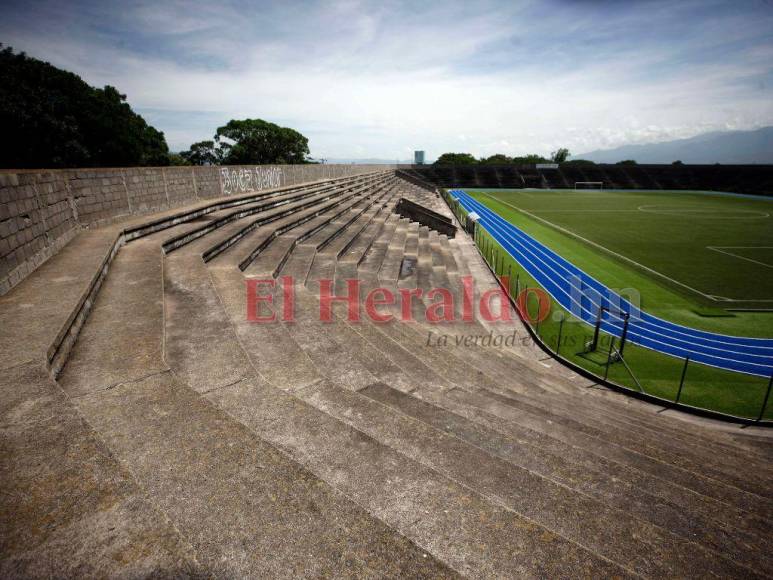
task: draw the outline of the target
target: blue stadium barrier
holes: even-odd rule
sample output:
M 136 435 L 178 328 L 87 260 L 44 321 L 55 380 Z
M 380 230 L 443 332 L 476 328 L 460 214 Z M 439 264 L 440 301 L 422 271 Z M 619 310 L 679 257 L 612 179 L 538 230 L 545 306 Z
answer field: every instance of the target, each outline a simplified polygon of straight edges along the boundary
M 474 211 L 480 216 L 478 224 L 502 246 L 508 254 L 526 270 L 555 301 L 578 318 L 594 326 L 601 306 L 611 307 L 602 317 L 601 330 L 620 338 L 622 333 L 624 314 L 630 314 L 627 338 L 632 343 L 673 356 L 736 372 L 767 377 L 773 375 L 773 339 L 730 336 L 691 328 L 664 320 L 640 310 L 628 301 L 473 198 L 463 190 L 449 191 L 468 213 Z

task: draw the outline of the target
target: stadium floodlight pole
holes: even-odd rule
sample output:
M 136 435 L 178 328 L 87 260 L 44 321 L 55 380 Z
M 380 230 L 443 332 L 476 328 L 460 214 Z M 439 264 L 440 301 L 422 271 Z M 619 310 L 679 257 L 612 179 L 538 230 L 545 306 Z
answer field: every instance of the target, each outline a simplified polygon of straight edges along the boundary
M 690 358 L 686 356 L 684 365 L 682 370 L 680 382 L 677 394 L 675 399 L 675 403 L 679 403 L 686 375 L 687 370 L 689 363 Z
M 764 415 L 766 409 L 773 384 L 773 374 L 771 374 L 766 393 L 759 415 L 757 419 L 757 423 L 761 421 Z

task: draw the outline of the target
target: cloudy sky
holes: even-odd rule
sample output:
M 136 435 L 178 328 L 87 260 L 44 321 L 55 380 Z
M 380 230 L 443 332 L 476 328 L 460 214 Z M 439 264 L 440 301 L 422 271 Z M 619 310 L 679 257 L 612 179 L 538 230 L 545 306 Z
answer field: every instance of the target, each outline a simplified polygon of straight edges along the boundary
M 445 151 L 468 151 L 476 155 L 545 153 L 564 145 L 574 152 L 685 137 L 720 129 L 747 129 L 773 124 L 773 4 L 772 0 L 617 1 L 585 0 L 519 1 L 379 1 L 173 2 L 4 0 L 0 5 L 0 42 L 77 73 L 92 85 L 114 84 L 149 122 L 164 132 L 172 150 L 186 149 L 192 142 L 212 137 L 216 128 L 232 118 L 258 117 L 295 128 L 308 136 L 314 157 L 408 159 L 414 149 L 425 149 L 430 160 Z

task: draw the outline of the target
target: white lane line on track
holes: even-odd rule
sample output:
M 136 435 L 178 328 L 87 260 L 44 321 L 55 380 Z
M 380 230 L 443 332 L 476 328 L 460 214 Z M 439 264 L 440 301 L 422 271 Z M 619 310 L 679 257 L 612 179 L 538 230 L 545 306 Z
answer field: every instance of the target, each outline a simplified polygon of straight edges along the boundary
M 539 216 L 505 201 L 493 197 L 489 194 L 484 192 L 483 194 L 496 202 L 502 203 L 524 214 L 566 234 L 582 241 L 648 272 L 671 282 L 689 290 L 717 303 L 716 297 L 698 290 L 665 275 L 653 269 L 643 265 L 623 255 L 613 251 L 574 232 L 551 222 Z
M 769 268 L 773 268 L 773 265 L 765 263 L 760 261 L 727 251 L 724 250 L 729 249 L 767 249 L 772 248 L 767 246 L 756 247 L 722 246 L 706 246 L 706 248 L 732 257 L 744 260 Z M 760 300 L 764 302 L 769 300 Z

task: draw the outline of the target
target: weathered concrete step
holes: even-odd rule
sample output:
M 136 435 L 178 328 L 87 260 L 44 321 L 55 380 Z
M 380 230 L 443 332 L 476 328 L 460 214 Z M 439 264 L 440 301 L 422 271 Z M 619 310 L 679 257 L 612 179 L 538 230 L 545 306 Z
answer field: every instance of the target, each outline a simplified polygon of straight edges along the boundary
M 365 397 L 328 384 L 317 384 L 297 394 L 320 409 L 407 456 L 542 526 L 629 570 L 644 576 L 704 577 L 709 574 L 737 576 L 745 575 L 756 576 L 755 571 L 745 568 L 695 544 L 641 520 L 634 519 L 626 512 L 614 509 L 491 455 L 484 451 L 409 418 Z
M 329 244 L 316 253 L 308 278 L 312 282 L 322 279 L 334 279 L 336 264 L 339 255 L 345 252 L 356 240 L 369 225 L 379 218 L 389 200 L 383 203 L 379 202 L 362 215 Z
M 287 332 L 286 328 L 280 323 L 257 323 L 247 319 L 245 280 L 241 272 L 233 269 L 209 269 L 209 271 L 216 291 L 232 324 L 236 334 L 255 367 L 260 369 L 261 375 L 273 384 L 289 390 L 298 389 L 318 381 L 323 378 L 309 358 Z M 270 308 L 264 306 L 257 312 L 259 316 L 270 316 L 273 312 Z
M 274 272 L 275 277 L 281 274 L 293 277 L 297 283 L 304 284 L 311 268 L 314 257 L 319 248 L 323 247 L 342 233 L 362 216 L 368 212 L 388 194 L 383 188 L 378 188 L 369 196 L 337 213 L 333 218 L 321 222 L 319 226 L 315 227 L 317 233 L 305 233 L 298 237 L 296 244 L 284 264 Z
M 687 505 L 671 503 L 650 494 L 646 487 L 635 486 L 620 480 L 612 481 L 608 474 L 573 463 L 540 447 L 531 445 L 529 440 L 509 437 L 466 418 L 395 389 L 383 383 L 375 383 L 358 392 L 478 448 L 606 504 L 695 542 L 746 566 L 764 572 L 773 570 L 773 558 L 766 548 L 767 539 L 738 528 L 724 525 Z
M 450 570 L 346 498 L 220 410 L 183 385 L 168 372 L 77 399 L 78 408 L 103 437 L 114 454 L 129 467 L 153 500 L 194 545 L 200 562 L 211 575 L 221 577 L 358 576 L 399 576 L 412 573 L 432 577 L 454 575 Z
M 153 507 L 126 467 L 117 460 L 60 389 L 46 374 L 40 360 L 6 369 L 0 378 L 0 429 L 2 433 L 2 456 L 0 470 L 3 491 L 0 495 L 0 576 L 7 578 L 77 577 L 180 577 L 205 575 L 193 549 L 163 514 Z
M 183 384 L 167 369 L 137 378 L 127 373 L 120 383 L 104 390 L 102 377 L 112 362 L 103 358 L 92 359 L 88 369 L 75 353 L 72 363 L 82 369 L 82 382 L 73 384 L 66 372 L 63 376 L 63 388 L 76 396 L 73 403 L 123 465 L 127 466 L 150 499 L 190 541 L 204 570 L 214 576 L 285 576 L 289 575 L 398 576 L 414 572 L 428 576 L 448 576 L 452 572 L 268 444 Z M 102 335 L 106 350 L 123 351 L 134 337 L 131 322 L 138 319 L 163 326 L 155 303 L 149 301 L 135 305 L 133 316 L 110 326 L 110 335 Z M 109 276 L 100 298 L 104 307 L 121 308 L 125 297 L 122 280 Z M 148 264 L 134 259 L 134 276 L 146 271 Z M 153 341 L 158 356 L 162 356 L 162 343 Z M 95 318 L 89 325 L 101 325 L 101 320 Z
M 412 343 L 405 344 L 402 339 L 404 330 L 409 325 L 397 323 L 376 325 L 364 322 L 358 325 L 352 325 L 353 329 L 375 346 L 381 349 L 388 358 L 403 367 L 410 374 L 415 374 L 426 380 L 428 388 L 443 382 L 448 385 L 463 384 L 467 390 L 452 390 L 456 398 L 462 397 L 466 404 L 481 405 L 480 400 L 491 405 L 489 412 L 500 414 L 539 433 L 545 433 L 560 442 L 560 447 L 566 445 L 579 447 L 583 452 L 589 452 L 607 460 L 619 463 L 621 468 L 639 470 L 646 481 L 651 477 L 660 478 L 668 493 L 669 487 L 675 485 L 705 495 L 707 499 L 718 500 L 734 508 L 740 507 L 747 511 L 752 507 L 746 500 L 748 496 L 740 494 L 742 500 L 739 507 L 739 490 L 674 467 L 619 447 L 606 441 L 590 438 L 553 422 L 544 423 L 539 417 L 524 412 L 516 413 L 514 409 L 485 398 L 486 391 L 476 394 L 477 384 L 485 383 L 486 376 L 482 374 L 470 376 L 469 371 L 443 365 L 444 357 L 434 363 L 430 359 L 436 356 L 433 349 L 425 349 L 421 361 L 414 356 L 418 346 Z M 730 517 L 726 522 L 735 523 L 735 517 Z M 439 375 L 439 380 L 434 380 L 430 377 Z M 762 524 L 764 530 L 769 524 Z
M 412 239 L 417 236 L 418 224 L 402 219 L 400 224 L 384 249 L 384 244 L 376 241 L 370 251 L 360 265 L 359 270 L 363 273 L 363 277 L 367 277 L 368 272 L 378 272 L 378 279 L 384 281 L 395 281 L 399 279 L 404 257 L 411 257 L 415 260 L 415 251 L 411 256 L 407 245 L 412 243 Z
M 346 191 L 360 183 L 360 179 L 350 182 L 307 187 L 302 186 L 294 190 L 259 196 L 257 200 L 249 203 L 241 204 L 235 209 L 231 208 L 216 212 L 217 219 L 210 219 L 207 224 L 188 232 L 174 236 L 166 240 L 163 246 L 165 252 L 171 252 L 196 239 L 234 220 L 259 213 L 264 213 L 272 210 L 277 211 L 283 208 L 286 212 L 305 207 L 314 201 L 320 201 Z
M 369 225 L 356 237 L 354 241 L 339 258 L 339 262 L 344 263 L 353 263 L 356 265 L 361 261 L 375 240 L 382 236 L 390 235 L 389 230 L 393 232 L 399 222 L 399 217 L 384 209 L 379 213 L 379 218 Z
M 700 472 L 688 471 L 617 445 L 613 441 L 591 436 L 566 424 L 563 420 L 552 419 L 541 412 L 535 413 L 511 404 L 509 399 L 493 397 L 491 392 L 483 391 L 476 393 L 458 390 L 449 392 L 449 395 L 508 420 L 558 439 L 570 445 L 575 445 L 616 462 L 633 467 L 654 476 L 677 484 L 695 492 L 739 508 L 750 513 L 759 514 L 766 519 L 770 519 L 770 515 L 761 505 L 760 498 L 713 479 L 704 477 Z
M 494 506 L 483 498 L 392 451 L 370 438 L 255 377 L 206 392 L 207 398 L 265 439 L 281 448 L 384 522 L 459 571 L 478 577 L 532 576 L 541 572 L 562 575 L 582 570 L 586 573 L 625 573 L 582 549 L 506 511 Z M 239 341 L 250 355 L 254 368 L 264 375 L 270 362 L 258 357 L 263 344 L 257 334 L 241 334 Z M 192 329 L 200 325 L 195 316 L 198 309 L 193 306 L 182 318 Z M 205 359 L 211 355 L 203 344 L 197 353 Z M 300 381 L 281 381 L 282 388 L 293 388 L 289 385 Z M 242 323 L 238 318 L 232 321 L 237 329 Z M 233 307 L 227 296 L 222 302 Z M 315 332 L 311 332 L 308 339 L 320 336 Z M 292 372 L 295 367 L 282 366 Z M 233 440 L 229 435 L 222 440 Z M 242 444 L 237 440 L 235 449 Z
M 656 433 L 648 433 L 640 429 L 634 434 L 624 428 L 594 419 L 594 413 L 588 410 L 576 414 L 551 398 L 549 404 L 542 403 L 534 397 L 489 392 L 488 396 L 510 405 L 555 422 L 559 422 L 566 426 L 600 440 L 613 441 L 617 446 L 686 471 L 697 473 L 706 478 L 710 478 L 727 486 L 737 488 L 751 502 L 756 502 L 761 512 L 773 515 L 773 503 L 770 499 L 772 492 L 769 488 L 769 470 L 765 468 L 756 469 L 744 466 L 743 461 L 734 456 L 716 457 L 697 446 L 691 447 L 679 446 L 677 441 L 665 440 Z
M 764 495 L 770 493 L 765 486 L 769 469 L 763 465 L 755 466 L 753 461 L 748 466 L 734 457 L 719 459 L 709 450 L 681 443 L 677 440 L 665 440 L 656 432 L 648 430 L 638 430 L 635 436 L 631 435 L 625 424 L 606 416 L 603 402 L 588 400 L 578 401 L 575 396 L 570 402 L 563 396 L 545 389 L 551 382 L 536 369 L 516 360 L 499 356 L 493 349 L 470 348 L 455 349 L 456 354 L 490 377 L 491 381 L 485 387 L 501 396 L 506 396 L 529 406 L 535 412 L 539 409 L 547 409 L 551 415 L 561 413 L 568 423 L 573 423 L 576 428 L 591 431 L 599 437 L 604 433 L 618 444 L 676 466 L 701 473 L 703 477 L 710 476 L 748 492 Z M 417 325 L 405 325 L 400 328 L 407 340 L 414 333 L 413 341 L 417 350 L 426 344 L 426 336 L 420 336 Z M 578 406 L 586 411 L 593 425 L 580 425 L 576 419 Z M 456 329 L 460 332 L 471 332 L 469 325 L 451 325 L 450 329 Z M 434 356 L 437 371 L 442 372 L 443 359 Z M 463 363 L 448 359 L 459 366 L 457 372 L 463 372 Z M 416 311 L 417 319 L 423 312 L 423 307 Z M 430 326 L 430 331 L 434 331 L 438 326 Z M 570 387 L 565 393 L 574 394 Z
M 240 270 L 245 271 L 252 267 L 253 272 L 258 266 L 252 266 L 275 238 L 293 229 L 292 235 L 301 239 L 306 236 L 311 235 L 328 222 L 358 203 L 368 198 L 371 194 L 364 188 L 358 188 L 305 211 L 295 214 L 295 220 L 282 227 L 275 227 L 272 235 L 259 246 L 255 247 L 250 253 L 239 265 Z
M 395 192 L 394 188 L 390 188 L 388 195 L 384 199 L 380 201 L 343 233 L 337 237 L 321 250 L 322 251 L 337 257 L 345 252 L 352 245 L 363 230 L 381 215 L 385 211 L 393 205 L 395 200 Z
M 664 502 L 684 507 L 685 513 L 696 514 L 692 517 L 718 521 L 725 528 L 742 530 L 742 533 L 753 537 L 766 538 L 773 532 L 773 527 L 770 522 L 754 513 L 747 512 L 735 506 L 695 492 L 672 481 L 654 475 L 630 465 L 617 462 L 599 453 L 597 448 L 583 446 L 581 440 L 576 444 L 552 436 L 535 425 L 527 425 L 509 420 L 475 405 L 476 395 L 457 389 L 447 391 L 422 387 L 412 391 L 412 395 L 497 432 L 514 439 L 524 445 L 528 443 L 547 453 L 562 457 L 587 469 L 596 470 L 606 475 L 612 483 L 620 482 L 635 489 L 644 490 Z
M 625 571 L 580 547 L 503 508 L 495 506 L 483 497 L 386 447 L 358 430 L 349 428 L 335 419 L 288 394 L 266 385 L 244 382 L 208 393 L 207 397 L 262 437 L 270 441 L 380 519 L 462 574 L 480 578 L 585 575 L 628 575 Z

